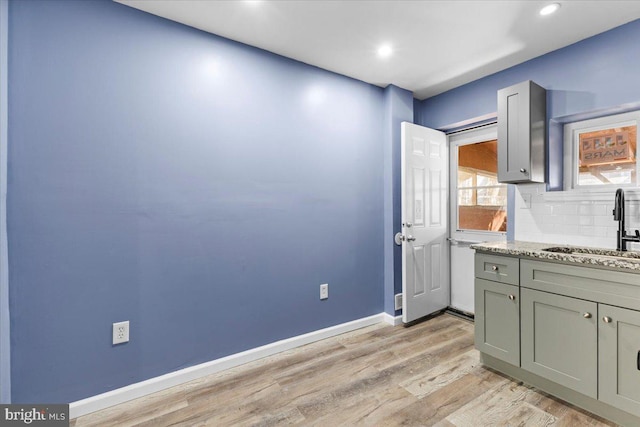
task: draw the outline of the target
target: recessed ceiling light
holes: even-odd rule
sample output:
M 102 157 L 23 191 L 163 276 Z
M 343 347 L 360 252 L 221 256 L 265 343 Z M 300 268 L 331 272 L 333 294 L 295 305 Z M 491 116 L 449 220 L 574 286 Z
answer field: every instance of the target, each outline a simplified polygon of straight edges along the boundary
M 557 11 L 561 6 L 559 3 L 552 3 L 542 8 L 539 13 L 541 16 L 549 15 Z
M 393 49 L 392 48 L 389 44 L 385 44 L 378 48 L 377 52 L 380 57 L 384 58 L 388 57 L 393 53 Z

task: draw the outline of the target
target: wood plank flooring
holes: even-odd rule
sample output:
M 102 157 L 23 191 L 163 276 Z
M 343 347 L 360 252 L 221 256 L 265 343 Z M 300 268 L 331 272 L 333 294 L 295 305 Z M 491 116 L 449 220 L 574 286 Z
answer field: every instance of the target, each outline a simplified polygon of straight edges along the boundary
M 410 327 L 377 325 L 308 345 L 75 419 L 71 421 L 71 426 L 252 426 L 296 425 L 305 426 L 366 425 L 373 426 L 572 426 L 609 426 L 613 424 L 481 366 L 478 353 L 473 347 L 473 323 L 445 314 Z

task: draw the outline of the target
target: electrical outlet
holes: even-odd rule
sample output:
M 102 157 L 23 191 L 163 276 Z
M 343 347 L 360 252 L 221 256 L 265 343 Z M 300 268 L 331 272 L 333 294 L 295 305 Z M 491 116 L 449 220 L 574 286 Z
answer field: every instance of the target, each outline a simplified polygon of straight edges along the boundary
M 117 344 L 129 342 L 129 321 L 124 321 L 122 322 L 113 323 L 112 336 L 112 344 Z
M 403 294 L 401 293 L 395 295 L 395 310 L 399 310 L 403 308 L 402 300 Z
M 325 300 L 328 299 L 328 284 L 321 284 L 320 287 L 320 298 L 321 300 Z

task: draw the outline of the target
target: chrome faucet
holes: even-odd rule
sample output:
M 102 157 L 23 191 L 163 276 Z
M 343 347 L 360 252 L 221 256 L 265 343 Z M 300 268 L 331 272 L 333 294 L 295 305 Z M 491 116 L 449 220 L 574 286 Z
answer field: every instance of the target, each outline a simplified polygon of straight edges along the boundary
M 625 225 L 625 201 L 623 189 L 620 188 L 616 190 L 613 214 L 614 220 L 618 222 L 617 241 L 617 245 L 616 249 L 619 251 L 627 251 L 627 242 L 640 242 L 640 230 L 635 230 L 635 235 L 631 236 L 626 234 Z

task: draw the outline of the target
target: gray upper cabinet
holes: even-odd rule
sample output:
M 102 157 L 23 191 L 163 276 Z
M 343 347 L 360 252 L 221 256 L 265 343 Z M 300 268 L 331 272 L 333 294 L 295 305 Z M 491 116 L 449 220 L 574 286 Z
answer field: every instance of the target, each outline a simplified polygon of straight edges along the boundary
M 498 181 L 507 183 L 545 182 L 546 116 L 546 90 L 538 85 L 531 81 L 526 81 L 498 91 Z

